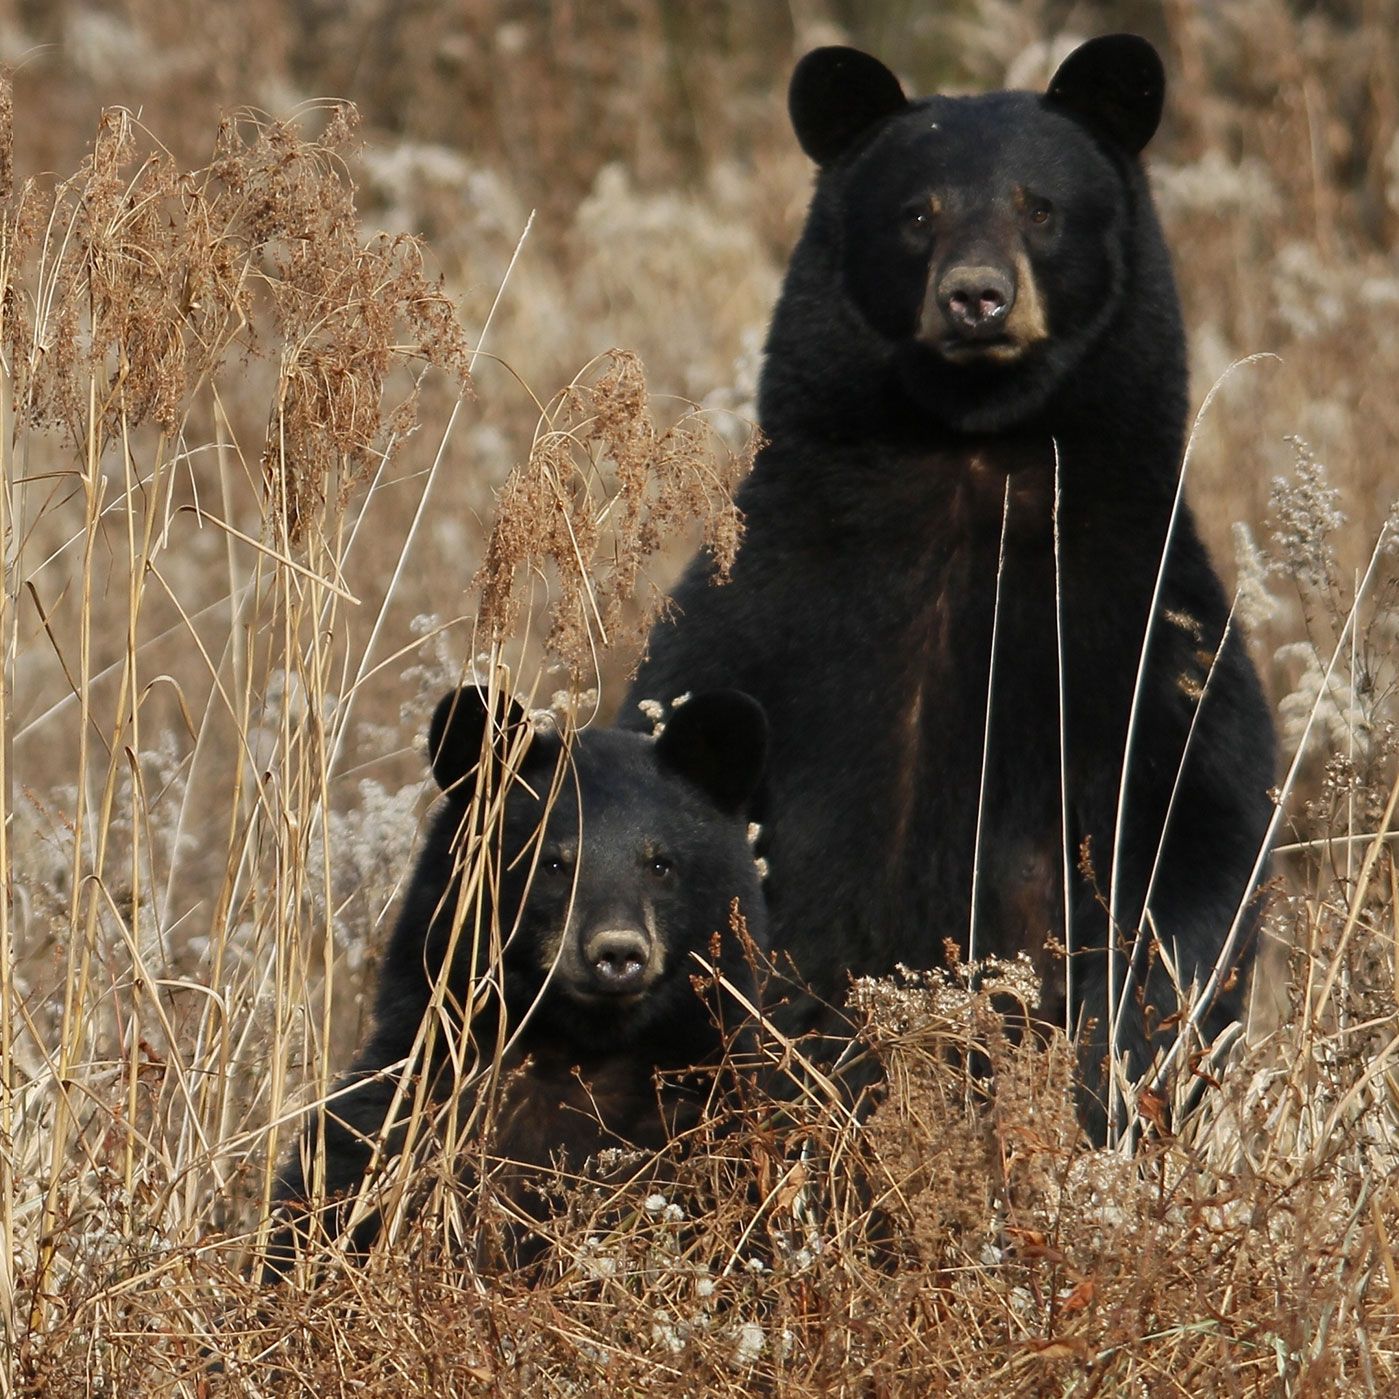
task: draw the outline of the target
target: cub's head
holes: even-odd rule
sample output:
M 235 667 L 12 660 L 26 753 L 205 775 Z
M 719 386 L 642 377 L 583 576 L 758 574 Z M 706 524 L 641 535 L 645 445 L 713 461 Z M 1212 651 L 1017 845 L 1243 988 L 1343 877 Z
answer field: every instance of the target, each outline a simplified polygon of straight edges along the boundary
M 1064 61 L 1044 94 L 1000 92 L 973 97 L 907 99 L 894 75 L 875 58 L 849 48 L 820 48 L 801 59 L 790 86 L 790 112 L 800 144 L 822 169 L 822 188 L 833 206 L 843 291 L 858 315 L 894 355 L 899 379 L 912 402 L 957 431 L 994 433 L 1038 413 L 1115 316 L 1126 289 L 1140 201 L 1135 159 L 1154 133 L 1162 111 L 1165 75 L 1155 49 L 1138 37 L 1114 34 L 1085 43 Z
M 583 729 L 566 741 L 554 732 L 531 733 L 518 705 L 491 716 L 478 689 L 467 688 L 444 695 L 433 718 L 428 743 L 434 777 L 463 816 L 475 796 L 504 797 L 495 904 L 503 947 L 506 1016 L 517 1025 L 528 1014 L 529 1036 L 597 1052 L 644 1039 L 662 1058 L 669 1043 L 683 1059 L 697 1039 L 713 1039 L 712 1012 L 696 994 L 691 980 L 701 972 L 692 952 L 711 962 L 716 946 L 724 973 L 739 986 L 752 979 L 745 957 L 729 926 L 734 899 L 760 946 L 766 930 L 760 886 L 747 836 L 746 806 L 761 777 L 767 745 L 767 722 L 757 702 L 734 690 L 698 695 L 677 708 L 659 738 L 619 730 Z

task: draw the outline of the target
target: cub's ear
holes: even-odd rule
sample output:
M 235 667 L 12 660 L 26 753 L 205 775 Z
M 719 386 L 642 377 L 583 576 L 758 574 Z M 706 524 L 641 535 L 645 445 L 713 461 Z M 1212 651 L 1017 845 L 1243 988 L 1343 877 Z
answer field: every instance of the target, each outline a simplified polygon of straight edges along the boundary
M 871 55 L 846 46 L 821 47 L 806 54 L 795 67 L 789 90 L 789 114 L 801 148 L 821 166 L 841 155 L 855 139 L 876 122 L 905 109 L 908 103 L 897 79 L 891 71 Z
M 765 763 L 768 740 L 768 723 L 762 707 L 748 695 L 733 689 L 698 694 L 673 710 L 655 747 L 659 761 L 705 791 L 721 810 L 734 815 L 744 808 L 758 786 Z
M 1162 114 L 1167 78 L 1160 58 L 1152 44 L 1136 35 L 1114 34 L 1093 39 L 1076 48 L 1059 67 L 1048 88 L 1045 100 L 1063 108 L 1086 125 L 1112 140 L 1129 155 L 1138 155 L 1156 131 Z
M 525 711 L 513 698 L 497 695 L 495 715 L 491 715 L 486 694 L 475 686 L 465 686 L 444 695 L 437 705 L 429 727 L 428 752 L 434 778 L 444 792 L 458 788 L 477 768 L 481 760 L 488 724 L 491 729 L 491 740 L 498 761 L 502 760 L 515 739 L 518 728 L 527 722 Z M 468 796 L 470 790 L 459 790 L 457 795 Z

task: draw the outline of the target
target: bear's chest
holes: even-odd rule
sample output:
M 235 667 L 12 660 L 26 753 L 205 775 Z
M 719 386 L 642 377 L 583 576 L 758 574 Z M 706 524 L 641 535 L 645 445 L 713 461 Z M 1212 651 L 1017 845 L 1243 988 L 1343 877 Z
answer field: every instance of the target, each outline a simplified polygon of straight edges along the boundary
M 822 514 L 810 503 L 781 522 L 787 547 L 769 549 L 763 535 L 773 519 L 758 513 L 749 536 L 757 551 L 783 566 L 753 592 L 762 596 L 765 633 L 781 641 L 760 681 L 773 711 L 788 720 L 774 725 L 772 777 L 779 809 L 795 803 L 810 811 L 812 794 L 839 795 L 825 810 L 845 841 L 866 844 L 870 861 L 902 873 L 902 889 L 929 881 L 929 898 L 963 882 L 979 807 L 991 813 L 986 848 L 1011 852 L 995 883 L 1012 899 L 1042 904 L 1058 897 L 1042 869 L 1044 850 L 1057 843 L 1060 802 L 1059 629 L 1053 453 L 995 454 L 973 450 L 911 456 L 893 469 L 851 480 L 851 491 Z M 851 835 L 849 812 L 861 812 L 860 832 Z M 837 838 L 834 828 L 812 844 Z
M 971 450 L 913 457 L 871 485 L 839 524 L 835 548 L 821 551 L 805 588 L 797 589 L 827 606 L 824 622 L 862 653 L 862 661 L 890 679 L 912 713 L 922 716 L 937 708 L 948 722 L 956 709 L 974 719 L 975 699 L 994 667 L 1003 687 L 1040 686 L 1053 679 L 1057 601 L 1053 463 L 1039 455 Z

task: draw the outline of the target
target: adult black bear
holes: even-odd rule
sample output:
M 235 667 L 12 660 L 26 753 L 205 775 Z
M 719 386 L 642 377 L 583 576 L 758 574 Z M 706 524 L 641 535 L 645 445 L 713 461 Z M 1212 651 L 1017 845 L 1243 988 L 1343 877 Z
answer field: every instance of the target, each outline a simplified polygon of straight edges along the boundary
M 481 692 L 471 687 L 443 696 L 428 734 L 433 774 L 446 795 L 433 819 L 379 974 L 374 1031 L 343 1082 L 283 1170 L 278 1191 L 280 1220 L 268 1257 L 269 1272 L 283 1273 L 294 1257 L 295 1235 L 310 1232 L 311 1183 L 320 1169 L 320 1195 L 335 1203 L 360 1186 L 398 1089 L 402 1063 L 425 1059 L 432 1096 L 441 1099 L 504 1048 L 508 1087 L 493 1150 L 526 1166 L 543 1166 L 560 1150 L 575 1164 L 604 1145 L 658 1146 L 697 1117 L 707 1087 L 703 1075 L 657 1087 L 656 1074 L 714 1067 L 746 1010 L 722 983 L 706 982 L 692 952 L 711 962 L 750 1003 L 755 993 L 751 956 L 731 927 L 735 900 L 756 945 L 764 944 L 763 905 L 744 809 L 760 777 L 768 735 L 762 711 L 749 697 L 727 691 L 697 696 L 678 710 L 658 739 L 616 730 L 581 730 L 568 743 L 551 731 L 530 734 L 523 712 L 513 705 L 493 723 Z M 482 851 L 484 812 L 499 799 L 505 781 L 498 835 Z M 321 1230 L 334 1236 L 346 1220 L 333 1202 Z M 425 1055 L 415 1047 L 438 1013 L 451 1028 L 436 1026 Z M 501 778 L 509 751 L 523 744 L 514 775 Z M 400 1150 L 402 1131 L 389 1130 L 385 1156 Z M 378 1226 L 371 1218 L 355 1242 L 366 1245 Z M 454 1073 L 451 1054 L 467 1065 Z
M 1086 42 L 1062 64 L 1044 96 L 1017 92 L 909 101 L 883 64 L 851 48 L 817 49 L 797 65 L 789 100 L 798 141 L 820 167 L 812 205 L 771 324 L 758 406 L 767 443 L 738 497 L 747 526 L 730 583 L 716 587 L 702 557 L 681 581 L 623 708 L 701 688 L 736 686 L 758 698 L 772 720 L 773 748 L 754 814 L 762 823 L 772 941 L 819 997 L 842 1002 L 849 975 L 937 963 L 949 938 L 976 955 L 1028 952 L 1046 976 L 1045 1020 L 1084 1025 L 1084 1075 L 1091 1097 L 1102 1089 L 1111 975 L 1118 1042 L 1140 1069 L 1162 1018 L 1179 1007 L 1160 953 L 1173 957 L 1181 986 L 1208 976 L 1223 948 L 1241 968 L 1253 926 L 1245 915 L 1226 946 L 1269 824 L 1273 755 L 1271 715 L 1189 511 L 1172 521 L 1186 417 L 1184 337 L 1171 268 L 1138 155 L 1157 127 L 1165 91 L 1161 62 L 1147 41 L 1123 34 Z M 1203 1020 L 1207 1034 L 1237 1014 L 1237 976 Z M 791 1029 L 817 1024 L 824 1013 L 808 998 L 786 1011 Z M 1066 961 L 1045 951 L 1051 939 L 1071 949 Z M 1102 1108 L 1084 1104 L 1101 1135 Z

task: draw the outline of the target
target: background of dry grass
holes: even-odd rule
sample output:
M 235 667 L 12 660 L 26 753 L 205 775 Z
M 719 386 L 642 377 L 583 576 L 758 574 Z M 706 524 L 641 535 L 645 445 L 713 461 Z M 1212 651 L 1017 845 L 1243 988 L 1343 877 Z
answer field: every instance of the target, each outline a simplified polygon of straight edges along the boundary
M 5 571 L 0 956 L 0 1393 L 771 1394 L 1392 1392 L 1399 1377 L 1396 1014 L 1395 762 L 1399 444 L 1399 3 L 1180 3 L 714 4 L 215 4 L 11 0 L 0 6 L 0 52 L 14 71 L 0 154 Z M 811 44 L 847 39 L 892 57 L 913 88 L 1039 84 L 1077 36 L 1134 27 L 1163 46 L 1174 86 L 1151 163 L 1191 327 L 1196 401 L 1242 355 L 1199 431 L 1189 495 L 1246 616 L 1297 772 L 1251 1033 L 1195 1117 L 1130 1160 L 1075 1142 L 1065 1053 L 1011 1045 L 985 999 L 946 979 L 865 989 L 890 1096 L 863 1133 L 814 1100 L 780 1138 L 761 1102 L 726 1136 L 617 1204 L 599 1180 L 574 1190 L 544 1279 L 479 1278 L 451 1241 L 499 1222 L 498 1204 L 428 1172 L 423 1224 L 367 1263 L 263 1304 L 242 1277 L 278 1153 L 360 1036 L 370 973 L 426 801 L 416 743 L 433 699 L 479 653 L 505 662 L 540 704 L 572 684 L 579 714 L 609 713 L 637 648 L 635 623 L 702 535 L 732 541 L 723 488 L 744 463 L 761 336 L 810 183 L 782 111 L 789 63 Z M 488 581 L 500 634 L 478 628 L 476 578 L 509 472 L 519 466 Z M 996 1065 L 994 1097 L 954 1067 L 971 1039 Z

